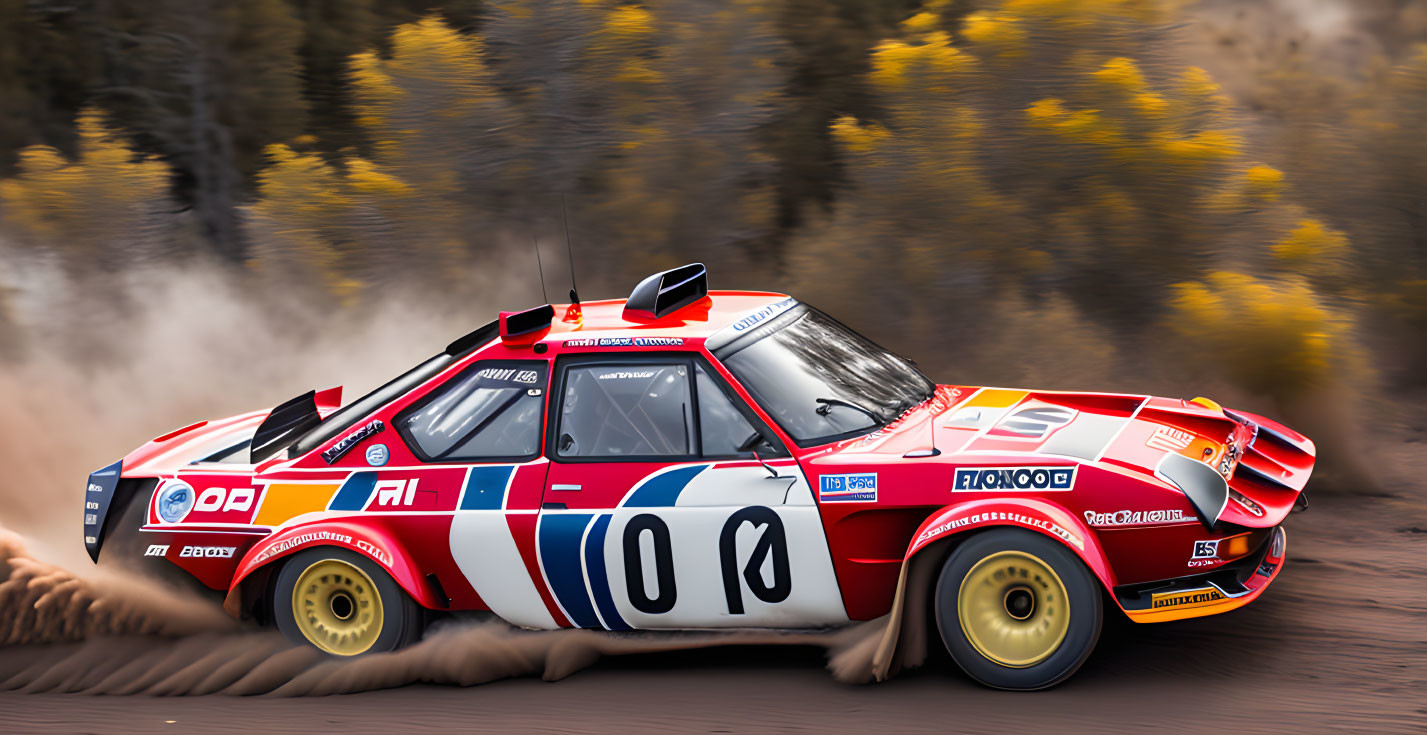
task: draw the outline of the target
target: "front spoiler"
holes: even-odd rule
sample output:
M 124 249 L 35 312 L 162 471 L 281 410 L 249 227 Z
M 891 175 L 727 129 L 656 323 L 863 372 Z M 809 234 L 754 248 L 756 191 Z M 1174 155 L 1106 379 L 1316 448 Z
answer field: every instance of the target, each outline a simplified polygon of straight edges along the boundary
M 1131 620 L 1141 623 L 1163 622 L 1217 614 L 1236 609 L 1253 601 L 1264 591 L 1282 569 L 1286 556 L 1286 532 L 1280 525 L 1260 551 L 1206 574 L 1155 583 L 1116 587 L 1114 598 Z

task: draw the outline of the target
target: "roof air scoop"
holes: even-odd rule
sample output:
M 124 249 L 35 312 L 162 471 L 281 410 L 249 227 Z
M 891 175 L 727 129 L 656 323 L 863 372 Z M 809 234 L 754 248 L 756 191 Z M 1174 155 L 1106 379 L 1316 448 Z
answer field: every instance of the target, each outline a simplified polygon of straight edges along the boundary
M 627 321 L 646 321 L 659 319 L 705 298 L 708 292 L 706 267 L 701 263 L 693 263 L 648 276 L 636 286 L 627 299 L 622 315 Z
M 552 305 L 546 304 L 534 308 L 518 312 L 500 312 L 498 321 L 500 338 L 506 345 L 529 345 L 537 341 L 550 329 L 554 314 Z

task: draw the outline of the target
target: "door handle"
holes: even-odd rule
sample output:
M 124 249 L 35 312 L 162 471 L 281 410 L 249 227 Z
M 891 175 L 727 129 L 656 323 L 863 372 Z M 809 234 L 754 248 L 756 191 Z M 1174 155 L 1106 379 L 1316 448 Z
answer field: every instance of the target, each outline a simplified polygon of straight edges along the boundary
M 576 484 L 552 484 L 550 487 L 551 490 L 556 492 L 565 491 L 579 491 L 582 489 L 582 485 Z
M 547 510 L 563 510 L 567 509 L 566 503 L 551 502 L 542 503 L 542 509 Z

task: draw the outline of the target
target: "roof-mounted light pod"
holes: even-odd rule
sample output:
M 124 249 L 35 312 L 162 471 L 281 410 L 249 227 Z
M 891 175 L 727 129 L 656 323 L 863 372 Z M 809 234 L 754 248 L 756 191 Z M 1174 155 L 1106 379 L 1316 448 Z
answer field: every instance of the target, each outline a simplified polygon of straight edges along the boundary
M 628 298 L 622 313 L 624 319 L 630 321 L 649 321 L 659 319 L 704 299 L 708 292 L 706 267 L 701 263 L 693 263 L 648 276 L 636 286 Z

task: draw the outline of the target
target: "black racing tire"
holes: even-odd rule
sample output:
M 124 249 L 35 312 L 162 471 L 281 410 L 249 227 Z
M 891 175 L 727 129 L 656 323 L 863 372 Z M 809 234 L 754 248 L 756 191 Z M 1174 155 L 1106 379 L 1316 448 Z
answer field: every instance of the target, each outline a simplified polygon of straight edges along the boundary
M 945 562 L 935 589 L 935 617 L 940 635 L 951 657 L 966 674 L 986 686 L 1008 690 L 1037 690 L 1054 686 L 1074 674 L 1091 654 L 1099 638 L 1103 616 L 1102 588 L 1076 554 L 1058 541 L 1025 529 L 1001 528 L 976 534 L 957 547 Z
M 418 642 L 424 626 L 424 610 L 378 565 L 366 557 L 348 550 L 332 547 L 315 547 L 295 554 L 288 559 L 276 576 L 271 597 L 271 611 L 278 628 L 292 642 L 309 645 L 330 655 L 345 657 L 393 651 Z M 298 618 L 298 608 L 306 611 L 301 622 Z

